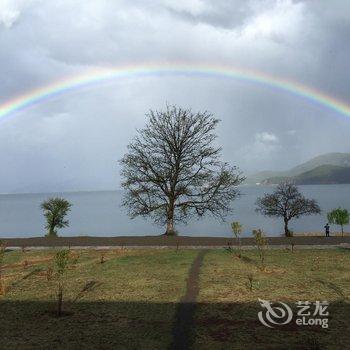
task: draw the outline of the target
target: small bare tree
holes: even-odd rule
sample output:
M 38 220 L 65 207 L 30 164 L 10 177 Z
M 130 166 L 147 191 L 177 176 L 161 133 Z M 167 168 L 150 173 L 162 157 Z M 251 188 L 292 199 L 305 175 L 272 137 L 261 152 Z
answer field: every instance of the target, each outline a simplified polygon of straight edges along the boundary
M 249 290 L 250 291 L 252 292 L 253 291 L 254 281 L 254 275 L 252 273 L 248 273 L 247 276 L 247 286 Z
M 148 122 L 145 128 L 139 131 L 133 142 L 129 144 L 127 153 L 120 162 L 122 166 L 121 174 L 123 178 L 122 186 L 125 190 L 123 205 L 127 207 L 132 218 L 139 216 L 150 217 L 157 223 L 166 225 L 166 235 L 175 235 L 174 222 L 180 220 L 184 222 L 193 215 L 202 216 L 207 212 L 222 219 L 230 211 L 232 202 L 239 194 L 237 187 L 244 179 L 236 168 L 220 161 L 221 148 L 214 145 L 216 137 L 214 131 L 219 121 L 207 112 L 194 113 L 188 109 L 184 109 L 174 106 L 167 106 L 165 111 L 150 111 L 148 115 Z
M 262 230 L 260 229 L 256 229 L 258 230 L 253 230 L 253 235 L 255 239 L 256 244 L 258 251 L 259 256 L 261 264 L 261 268 L 264 269 L 265 265 L 265 255 L 268 245 L 267 239 L 266 238 Z
M 297 186 L 289 182 L 285 182 L 278 185 L 275 191 L 271 194 L 265 194 L 263 198 L 258 198 L 256 204 L 257 206 L 256 211 L 266 216 L 273 217 L 282 217 L 284 220 L 284 232 L 287 237 L 293 236 L 290 230 L 289 232 L 288 224 L 291 219 L 300 217 L 306 215 L 320 214 L 321 210 L 317 203 L 314 199 L 307 199 L 300 193 Z
M 0 295 L 5 294 L 5 287 L 3 283 L 2 272 L 4 260 L 6 248 L 6 244 L 4 242 L 0 241 Z
M 238 242 L 239 252 L 239 258 L 241 258 L 242 249 L 241 246 L 241 240 L 240 236 L 242 232 L 242 225 L 238 221 L 236 222 L 232 222 L 231 224 L 231 228 Z
M 68 265 L 69 261 L 69 257 L 70 251 L 68 250 L 61 250 L 56 253 L 55 260 L 55 264 L 57 280 L 57 315 L 60 316 L 62 315 L 63 293 L 64 291 L 64 283 L 65 283 L 64 279 L 65 275 Z

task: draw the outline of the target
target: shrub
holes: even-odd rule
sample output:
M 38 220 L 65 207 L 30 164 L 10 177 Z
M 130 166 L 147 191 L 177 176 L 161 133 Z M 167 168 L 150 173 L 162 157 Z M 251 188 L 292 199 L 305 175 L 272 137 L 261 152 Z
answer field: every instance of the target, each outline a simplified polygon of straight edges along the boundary
M 57 280 L 57 291 L 58 289 L 57 297 L 57 315 L 60 316 L 62 315 L 63 293 L 64 291 L 64 279 L 66 271 L 68 266 L 69 260 L 69 255 L 70 251 L 68 250 L 61 250 L 56 253 L 55 260 L 55 264 Z
M 248 282 L 248 289 L 251 291 L 253 291 L 253 284 L 254 278 L 253 274 L 249 273 L 247 276 Z
M 238 241 L 239 251 L 239 252 L 238 256 L 241 257 L 241 251 L 242 253 L 241 246 L 241 241 L 240 236 L 242 232 L 242 225 L 237 221 L 231 223 L 231 228 L 234 234 L 234 235 Z
M 69 226 L 69 221 L 65 219 L 66 216 L 71 209 L 71 204 L 66 200 L 62 198 L 50 198 L 41 204 L 41 208 L 44 212 L 45 217 L 47 222 L 45 227 L 47 230 L 47 237 L 57 237 L 57 228 L 63 228 Z
M 348 225 L 349 223 L 350 215 L 347 209 L 343 209 L 339 207 L 339 208 L 333 210 L 327 214 L 327 216 L 329 223 L 334 224 L 341 226 L 341 228 L 342 238 L 344 235 L 344 225 Z
M 5 288 L 3 282 L 2 275 L 2 271 L 4 259 L 6 248 L 6 244 L 4 242 L 0 241 L 0 295 L 5 294 Z
M 294 253 L 294 250 L 295 244 L 293 240 L 291 243 L 291 252 Z
M 259 256 L 261 264 L 261 267 L 264 268 L 265 266 L 265 256 L 266 250 L 268 246 L 267 240 L 262 230 L 260 229 L 256 229 L 258 230 L 253 230 L 253 235 L 255 239 L 256 244 L 258 251 Z

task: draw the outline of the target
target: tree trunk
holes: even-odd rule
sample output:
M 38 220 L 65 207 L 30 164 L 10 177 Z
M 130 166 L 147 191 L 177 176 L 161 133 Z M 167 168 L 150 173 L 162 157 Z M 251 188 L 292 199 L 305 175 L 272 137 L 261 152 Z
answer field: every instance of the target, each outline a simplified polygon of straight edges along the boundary
M 286 237 L 290 237 L 290 234 L 288 226 L 288 221 L 285 217 L 284 222 L 284 229 L 285 235 Z
M 175 207 L 173 197 L 169 198 L 169 202 L 167 212 L 167 225 L 165 235 L 172 236 L 176 235 L 174 228 L 174 213 Z
M 343 225 L 341 225 L 341 229 L 342 237 L 344 237 L 344 232 Z
M 59 318 L 62 314 L 62 310 L 63 294 L 63 290 L 62 285 L 59 285 L 58 292 L 58 296 L 57 313 L 57 314 Z
M 5 290 L 4 292 L 2 277 L 1 266 L 0 267 L 0 295 L 1 295 L 5 294 Z
M 50 226 L 49 230 L 48 231 L 48 237 L 55 237 L 56 235 L 55 228 L 54 226 Z
M 167 225 L 165 235 L 170 235 L 168 236 L 175 235 L 174 226 L 173 218 L 172 217 L 168 217 L 167 220 Z

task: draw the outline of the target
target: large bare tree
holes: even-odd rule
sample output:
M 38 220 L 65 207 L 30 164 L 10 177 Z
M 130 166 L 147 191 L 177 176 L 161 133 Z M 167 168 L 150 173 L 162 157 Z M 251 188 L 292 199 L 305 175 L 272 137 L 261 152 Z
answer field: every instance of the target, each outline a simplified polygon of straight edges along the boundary
M 256 205 L 257 205 L 256 211 L 268 217 L 282 217 L 284 221 L 284 230 L 286 237 L 291 236 L 288 225 L 290 220 L 294 218 L 298 218 L 304 215 L 309 215 L 318 214 L 321 212 L 320 208 L 315 200 L 305 198 L 299 191 L 297 186 L 290 182 L 280 183 L 272 194 L 266 194 L 262 197 L 257 199 Z
M 193 215 L 202 216 L 207 212 L 222 219 L 231 209 L 232 202 L 239 194 L 237 187 L 244 179 L 238 169 L 220 161 L 221 148 L 214 145 L 216 137 L 214 131 L 219 121 L 211 113 L 205 112 L 195 113 L 188 109 L 180 108 L 176 106 L 167 106 L 165 111 L 155 111 L 151 110 L 147 116 L 148 121 L 144 129 L 138 130 L 137 135 L 128 146 L 128 151 L 121 160 L 123 181 L 122 185 L 125 190 L 123 205 L 127 207 L 132 218 L 137 216 L 150 217 L 157 223 L 166 225 L 166 235 L 175 235 L 174 226 L 175 221 L 185 222 Z

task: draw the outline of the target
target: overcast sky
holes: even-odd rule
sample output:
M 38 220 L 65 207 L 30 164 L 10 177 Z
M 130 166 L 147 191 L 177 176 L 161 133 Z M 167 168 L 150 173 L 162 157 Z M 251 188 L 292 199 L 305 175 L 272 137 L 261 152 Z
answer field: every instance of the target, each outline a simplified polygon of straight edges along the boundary
M 290 0 L 124 0 L 0 0 L 0 104 L 31 90 L 63 78 L 98 67 L 122 66 L 127 64 L 168 63 L 179 61 L 190 64 L 203 63 L 253 69 L 313 87 L 350 104 L 350 6 L 347 0 L 294 1 Z M 224 159 L 247 173 L 269 169 L 286 169 L 319 154 L 336 151 L 350 152 L 350 120 L 331 110 L 290 94 L 276 91 L 263 86 L 240 81 L 190 76 L 189 77 L 133 77 L 75 92 L 30 108 L 0 122 L 0 192 L 30 192 L 119 188 L 118 163 L 136 129 L 144 125 L 146 112 L 151 108 L 160 110 L 168 103 L 199 110 L 209 110 L 221 120 L 218 133 Z

